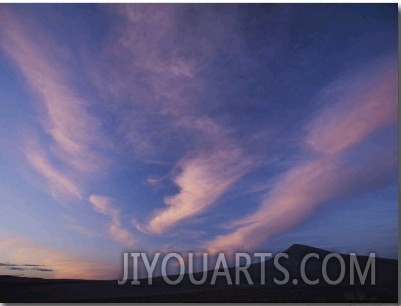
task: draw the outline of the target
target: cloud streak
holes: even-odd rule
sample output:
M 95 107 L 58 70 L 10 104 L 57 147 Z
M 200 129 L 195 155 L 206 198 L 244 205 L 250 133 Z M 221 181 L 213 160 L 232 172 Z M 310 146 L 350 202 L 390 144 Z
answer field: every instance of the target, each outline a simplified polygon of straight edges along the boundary
M 46 133 L 50 134 L 55 144 L 53 149 L 61 159 L 79 171 L 91 171 L 98 167 L 100 157 L 91 149 L 91 145 L 102 140 L 97 134 L 101 123 L 87 111 L 88 101 L 81 98 L 70 88 L 64 68 L 57 63 L 63 59 L 55 56 L 53 52 L 58 51 L 49 38 L 44 35 L 42 30 L 35 25 L 34 29 L 40 34 L 33 33 L 32 28 L 28 30 L 19 23 L 14 16 L 6 10 L 2 10 L 2 19 L 1 46 L 13 60 L 24 76 L 29 86 L 38 96 L 40 104 L 40 112 Z M 45 41 L 47 47 L 45 51 L 42 47 Z M 40 45 L 35 41 L 41 41 Z
M 65 58 L 68 58 L 68 53 L 56 46 L 40 27 L 28 17 L 21 22 L 22 16 L 16 17 L 11 9 L 3 8 L 1 14 L 0 46 L 13 61 L 24 77 L 28 86 L 35 94 L 37 103 L 35 108 L 44 133 L 40 138 L 36 137 L 37 146 L 40 150 L 36 149 L 32 152 L 27 152 L 27 160 L 32 166 L 36 170 L 47 179 L 49 184 L 53 185 L 52 189 L 63 190 L 76 198 L 81 198 L 81 191 L 73 182 L 74 178 L 95 172 L 102 168 L 106 163 L 105 158 L 98 153 L 99 148 L 104 148 L 107 141 L 104 135 L 100 136 L 99 132 L 101 126 L 100 121 L 90 114 L 87 109 L 90 103 L 82 98 L 70 88 L 69 71 L 65 69 Z M 57 170 L 52 164 L 51 159 L 63 165 L 65 170 L 62 173 L 59 166 Z
M 191 26 L 197 33 L 196 40 L 191 32 L 183 31 L 187 21 L 183 13 L 191 11 L 191 7 L 186 5 L 147 5 L 135 4 L 116 7 L 108 12 L 113 18 L 113 29 L 100 55 L 94 59 L 88 55 L 88 62 L 90 62 L 92 81 L 107 99 L 107 105 L 119 119 L 117 133 L 123 137 L 125 146 L 139 159 L 146 160 L 160 159 L 160 151 L 164 153 L 161 159 L 175 162 L 187 153 L 187 147 L 199 142 L 198 135 L 188 124 L 182 126 L 181 121 L 203 119 L 205 107 L 211 104 L 202 100 L 208 79 L 202 74 L 206 64 L 216 56 L 216 51 L 227 38 L 226 27 L 231 28 L 235 23 L 235 14 L 229 14 L 229 9 L 218 14 L 199 5 L 199 17 L 191 21 Z M 102 71 L 109 71 L 107 77 Z M 105 56 L 108 60 L 104 61 Z
M 19 271 L 30 271 L 47 272 L 51 272 L 55 271 L 53 269 L 43 268 L 27 268 L 27 266 L 32 266 L 30 265 L 1 265 L 4 266 L 8 266 L 6 267 L 10 270 Z
M 378 129 L 393 124 L 397 119 L 397 105 L 394 101 L 394 98 L 397 94 L 396 76 L 397 68 L 392 60 L 387 60 L 378 67 L 369 67 L 369 69 L 365 69 L 355 77 L 342 80 L 324 91 L 326 95 L 331 95 L 340 100 L 332 106 L 326 107 L 310 124 L 308 128 L 309 131 L 305 142 L 312 149 L 324 154 L 336 154 L 359 142 Z M 364 73 L 374 75 L 367 78 L 363 76 Z M 361 78 L 364 80 L 362 84 L 357 83 Z
M 97 195 L 92 195 L 89 197 L 89 201 L 92 205 L 95 211 L 102 214 L 110 217 L 111 221 L 108 226 L 108 230 L 111 237 L 115 240 L 120 242 L 129 247 L 134 246 L 137 240 L 129 231 L 122 226 L 121 221 L 121 215 L 120 210 L 113 206 L 112 199 L 108 197 Z
M 209 152 L 204 152 L 195 156 L 182 159 L 178 164 L 179 172 L 173 180 L 180 190 L 178 194 L 171 196 L 165 198 L 164 202 L 167 207 L 156 212 L 149 222 L 146 229 L 151 232 L 156 233 L 162 233 L 182 221 L 195 216 L 203 212 L 218 201 L 218 200 L 237 180 L 250 170 L 253 162 L 245 158 L 241 149 L 230 147 Z
M 50 193 L 57 198 L 59 194 L 63 194 L 74 197 L 76 199 L 82 199 L 82 192 L 80 189 L 69 176 L 62 172 L 56 169 L 51 163 L 48 157 L 44 152 L 39 149 L 30 147 L 25 150 L 26 158 L 29 164 L 39 173 L 47 180 L 49 186 L 51 186 Z
M 213 240 L 206 243 L 206 248 L 213 253 L 221 251 L 250 250 L 261 244 L 273 235 L 285 231 L 302 221 L 308 216 L 320 205 L 334 198 L 352 194 L 355 188 L 362 190 L 380 185 L 383 179 L 397 167 L 396 155 L 391 151 L 382 150 L 379 155 L 366 152 L 365 156 L 354 164 L 348 162 L 345 155 L 347 149 L 360 143 L 369 135 L 381 128 L 396 123 L 396 116 L 393 112 L 397 109 L 397 75 L 396 64 L 393 60 L 379 67 L 381 72 L 365 79 L 356 91 L 363 95 L 355 95 L 355 88 L 346 87 L 344 94 L 346 100 L 340 100 L 337 105 L 327 107 L 312 122 L 310 131 L 304 142 L 320 154 L 307 161 L 302 162 L 290 169 L 279 178 L 277 182 L 272 188 L 270 194 L 261 204 L 255 213 L 231 223 L 232 233 L 218 236 Z M 345 103 L 350 106 L 352 111 L 344 113 Z
M 120 60 L 105 63 L 101 61 L 95 63 L 94 71 L 99 71 L 99 66 L 107 66 L 113 77 L 104 80 L 95 73 L 98 87 L 116 99 L 116 103 L 110 106 L 120 119 L 120 128 L 126 141 L 141 160 L 167 159 L 173 167 L 172 182 L 180 189 L 176 195 L 164 197 L 164 207 L 157 209 L 145 225 L 133 220 L 134 227 L 143 232 L 161 234 L 181 223 L 210 209 L 230 187 L 254 166 L 254 158 L 241 148 L 241 141 L 224 125 L 205 113 L 205 104 L 202 98 L 207 80 L 202 75 L 203 66 L 216 56 L 215 52 L 226 38 L 227 30 L 235 29 L 236 15 L 229 9 L 224 9 L 222 15 L 217 16 L 212 10 L 198 8 L 201 17 L 194 20 L 192 26 L 198 32 L 196 40 L 191 34 L 181 30 L 185 20 L 183 13 L 192 9 L 187 5 L 144 5 L 136 4 L 118 7 L 113 13 L 118 17 L 115 24 L 116 30 L 103 52 Z M 224 27 L 216 18 L 224 18 Z

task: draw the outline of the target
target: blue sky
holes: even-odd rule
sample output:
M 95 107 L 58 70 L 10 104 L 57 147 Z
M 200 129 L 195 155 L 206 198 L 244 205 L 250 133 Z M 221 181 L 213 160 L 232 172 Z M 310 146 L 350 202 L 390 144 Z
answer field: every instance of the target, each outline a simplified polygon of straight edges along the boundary
M 18 270 L 0 265 L 1 274 L 80 278 L 117 278 L 120 274 L 123 251 L 167 252 L 171 251 L 190 252 L 281 251 L 296 242 L 340 252 L 375 253 L 383 257 L 397 258 L 397 89 L 397 4 L 268 4 L 248 5 L 234 4 L 118 5 L 70 4 L 66 5 L 10 4 L 0 7 L 0 258 L 0 262 L 13 265 L 38 264 L 49 272 L 25 266 Z

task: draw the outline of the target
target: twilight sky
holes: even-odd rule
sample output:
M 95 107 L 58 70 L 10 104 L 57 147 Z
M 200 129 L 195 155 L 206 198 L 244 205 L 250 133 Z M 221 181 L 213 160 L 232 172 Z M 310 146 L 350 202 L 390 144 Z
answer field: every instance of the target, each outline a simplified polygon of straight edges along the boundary
M 295 242 L 339 252 L 376 253 L 381 257 L 397 258 L 398 205 L 397 196 L 397 4 L 320 5 L 316 4 L 210 5 L 206 4 L 176 5 L 92 5 L 1 4 L 0 10 L 0 274 L 47 277 L 111 279 L 121 276 L 122 252 L 221 252 L 281 252 Z

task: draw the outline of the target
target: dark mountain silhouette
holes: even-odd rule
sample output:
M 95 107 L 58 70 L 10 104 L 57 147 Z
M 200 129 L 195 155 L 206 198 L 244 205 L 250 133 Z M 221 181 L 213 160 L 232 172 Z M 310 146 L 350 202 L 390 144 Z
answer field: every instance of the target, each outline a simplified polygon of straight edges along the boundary
M 116 280 L 106 281 L 28 278 L 9 276 L 0 276 L 0 302 L 392 302 L 398 302 L 398 262 L 395 260 L 376 258 L 375 263 L 375 284 L 371 283 L 371 269 L 366 278 L 366 282 L 361 284 L 355 270 L 355 285 L 350 284 L 350 255 L 339 254 L 345 263 L 344 279 L 338 285 L 330 285 L 324 280 L 322 272 L 322 264 L 325 257 L 332 252 L 303 245 L 295 244 L 283 252 L 290 258 L 280 258 L 279 263 L 289 272 L 289 281 L 283 285 L 275 284 L 274 279 L 283 280 L 284 274 L 274 264 L 274 258 L 265 261 L 265 285 L 261 280 L 261 263 L 253 263 L 248 270 L 254 283 L 250 286 L 241 272 L 240 285 L 228 285 L 225 277 L 219 276 L 215 285 L 210 285 L 214 270 L 207 271 L 207 279 L 204 284 L 196 286 L 190 282 L 189 275 L 185 274 L 182 282 L 176 285 L 168 285 L 161 276 L 153 278 L 153 285 L 147 285 L 147 280 L 141 280 L 141 285 L 132 286 L 129 281 L 123 285 L 119 286 Z M 319 254 L 319 258 L 310 258 L 305 266 L 305 272 L 308 279 L 314 280 L 319 278 L 319 283 L 311 286 L 302 280 L 300 269 L 302 259 L 309 253 Z M 328 261 L 327 268 L 327 275 L 332 280 L 336 280 L 340 274 L 340 265 L 338 259 L 333 258 Z M 363 272 L 369 257 L 364 256 L 357 256 L 357 260 Z M 231 278 L 235 283 L 235 267 L 230 267 L 229 271 Z M 195 279 L 201 279 L 203 272 L 194 273 Z M 169 278 L 175 279 L 174 275 Z

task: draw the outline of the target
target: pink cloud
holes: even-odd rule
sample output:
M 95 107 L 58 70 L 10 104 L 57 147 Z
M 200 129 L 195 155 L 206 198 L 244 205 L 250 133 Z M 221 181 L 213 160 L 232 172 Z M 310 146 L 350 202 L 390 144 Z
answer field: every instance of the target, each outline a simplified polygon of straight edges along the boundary
M 134 246 L 138 240 L 129 231 L 122 226 L 121 221 L 121 213 L 119 209 L 115 207 L 111 198 L 103 196 L 97 195 L 92 195 L 89 197 L 89 201 L 92 205 L 95 211 L 102 214 L 110 217 L 111 221 L 108 226 L 108 230 L 110 235 L 113 239 L 122 243 L 130 247 Z
M 46 179 L 48 190 L 51 194 L 57 198 L 59 198 L 59 195 L 66 195 L 73 198 L 78 199 L 82 199 L 82 192 L 78 186 L 70 177 L 53 166 L 48 156 L 41 150 L 37 147 L 28 146 L 25 151 L 26 159 L 29 164 L 39 173 Z
M 336 84 L 326 89 L 330 95 L 334 97 L 333 105 L 327 107 L 308 125 L 308 134 L 305 140 L 306 144 L 314 150 L 327 154 L 336 154 L 361 141 L 377 129 L 393 124 L 397 119 L 397 109 L 398 105 L 397 100 L 397 67 L 392 60 L 387 60 L 378 67 L 372 67 L 363 73 L 371 73 L 366 76 L 358 74 L 352 78 L 342 79 Z M 357 83 L 357 78 L 363 79 L 363 83 Z
M 217 202 L 220 197 L 241 177 L 250 170 L 253 165 L 252 161 L 246 158 L 241 149 L 233 147 L 226 148 L 218 148 L 214 151 L 206 152 L 182 159 L 177 165 L 181 172 L 174 177 L 174 182 L 180 189 L 179 193 L 165 198 L 166 207 L 157 211 L 148 223 L 147 230 L 156 233 L 162 233 L 182 221 L 197 215 L 204 211 Z
M 187 52 L 186 44 L 171 43 L 182 32 L 177 23 L 180 17 L 174 6 L 164 6 L 161 11 L 157 5 L 132 5 L 120 7 L 116 13 L 118 20 L 115 25 L 118 30 L 110 40 L 114 43 L 107 45 L 105 52 L 119 59 L 119 63 L 107 63 L 109 70 L 113 72 L 113 77 L 106 80 L 97 79 L 98 86 L 108 91 L 119 102 L 111 106 L 121 118 L 121 129 L 128 143 L 141 158 L 151 159 L 161 151 L 172 151 L 171 148 L 177 149 L 174 157 L 179 160 L 175 167 L 180 172 L 173 176 L 173 181 L 180 190 L 176 195 L 165 197 L 164 202 L 165 206 L 156 211 L 147 223 L 142 225 L 136 220 L 131 221 L 137 229 L 146 233 L 163 233 L 183 221 L 198 215 L 209 208 L 242 176 L 253 167 L 253 159 L 241 150 L 237 140 L 230 136 L 229 131 L 207 116 L 202 115 L 203 106 L 199 97 L 202 93 L 204 83 L 199 74 L 200 65 L 198 57 Z M 200 30 L 213 28 L 213 31 L 207 31 L 207 38 L 214 42 L 211 47 L 196 40 L 191 40 L 191 48 L 203 56 L 210 56 L 225 34 L 220 26 L 215 28 L 203 19 L 197 21 Z M 185 147 L 175 145 L 174 140 L 186 142 Z M 214 20 L 214 14 L 205 13 L 206 17 Z M 148 183 L 154 183 L 158 180 L 150 179 Z M 120 99 L 123 94 L 127 99 Z M 97 66 L 92 69 L 97 72 Z
M 226 37 L 225 26 L 236 25 L 236 15 L 224 14 L 224 28 L 215 12 L 207 10 L 201 12 L 205 18 L 195 19 L 193 25 L 199 32 L 195 40 L 192 34 L 183 32 L 180 23 L 182 11 L 175 6 L 133 4 L 117 6 L 113 9 L 107 8 L 113 22 L 113 30 L 98 58 L 89 53 L 86 60 L 90 63 L 92 80 L 97 88 L 112 101 L 108 106 L 120 118 L 118 131 L 138 159 L 155 159 L 158 153 L 171 147 L 170 139 L 197 141 L 197 136 L 193 130 L 183 129 L 182 118 L 197 119 L 205 106 L 201 98 L 204 93 L 205 80 L 199 72 L 210 57 L 214 57 L 216 51 Z M 107 77 L 102 71 L 108 70 Z M 235 42 L 230 40 L 231 45 Z
M 356 188 L 368 189 L 380 185 L 380 181 L 397 168 L 396 156 L 388 152 L 379 156 L 370 156 L 368 160 L 353 166 L 346 165 L 340 156 L 334 157 L 332 156 L 302 163 L 292 168 L 282 176 L 272 188 L 270 194 L 261 204 L 258 210 L 254 213 L 231 223 L 230 227 L 232 232 L 228 234 L 218 236 L 205 244 L 206 248 L 210 253 L 237 251 L 250 251 L 274 235 L 287 230 L 296 225 L 312 214 L 317 207 L 329 200 L 334 198 L 353 194 Z
M 68 54 L 56 47 L 52 42 L 37 25 L 30 23 L 28 18 L 23 26 L 11 11 L 3 8 L 0 24 L 2 31 L 0 38 L 0 46 L 14 62 L 23 75 L 29 87 L 37 95 L 37 113 L 45 132 L 52 137 L 52 141 L 49 145 L 49 150 L 65 163 L 75 170 L 83 173 L 92 172 L 98 169 L 100 165 L 104 164 L 104 158 L 93 149 L 93 145 L 103 147 L 106 141 L 104 136 L 99 134 L 100 122 L 86 110 L 90 103 L 82 98 L 70 88 L 68 71 L 62 63 L 64 58 L 68 58 Z
M 314 150 L 320 153 L 308 161 L 301 162 L 283 174 L 271 188 L 270 192 L 255 213 L 235 221 L 231 223 L 232 233 L 220 235 L 209 241 L 205 245 L 209 252 L 216 253 L 220 251 L 251 250 L 272 236 L 287 230 L 299 223 L 307 217 L 320 205 L 333 198 L 353 193 L 357 185 L 361 188 L 371 187 L 375 184 L 379 184 L 381 179 L 397 168 L 396 156 L 389 150 L 385 148 L 378 154 L 370 152 L 364 152 L 364 156 L 357 163 L 351 164 L 347 163 L 346 157 L 343 153 L 349 148 L 359 143 L 377 130 L 395 123 L 397 118 L 397 86 L 396 61 L 385 61 L 384 65 L 380 66 L 375 75 L 366 77 L 362 76 L 358 88 L 342 87 L 345 91 L 343 98 L 333 105 L 327 107 L 308 125 L 309 133 L 304 141 Z

